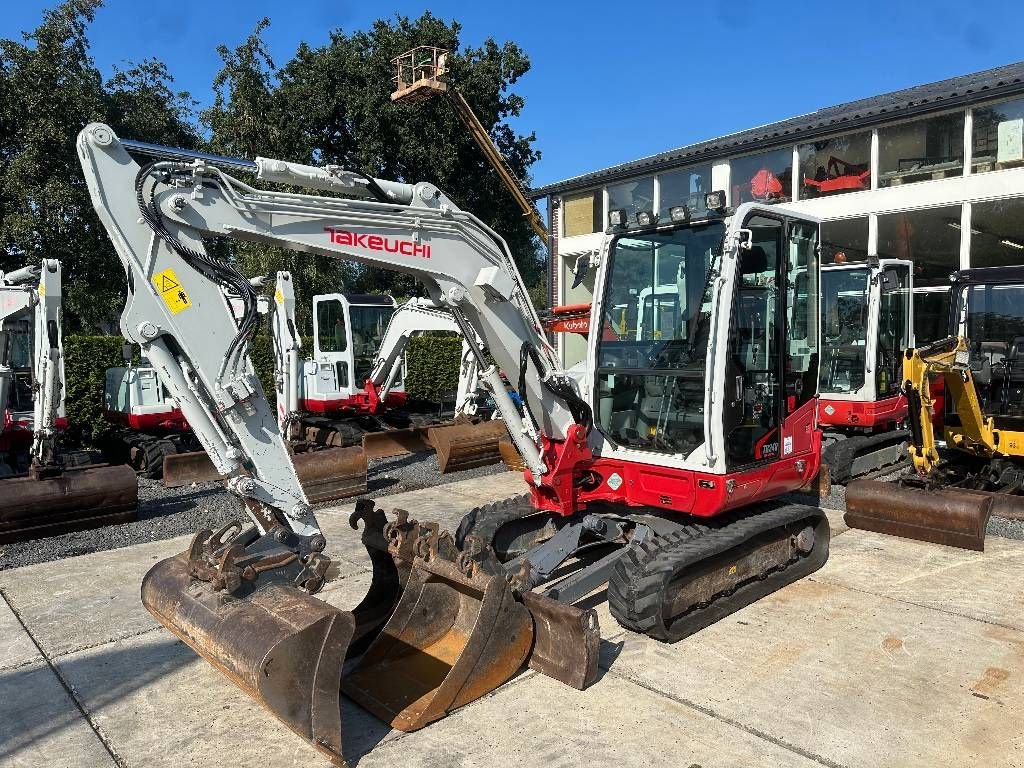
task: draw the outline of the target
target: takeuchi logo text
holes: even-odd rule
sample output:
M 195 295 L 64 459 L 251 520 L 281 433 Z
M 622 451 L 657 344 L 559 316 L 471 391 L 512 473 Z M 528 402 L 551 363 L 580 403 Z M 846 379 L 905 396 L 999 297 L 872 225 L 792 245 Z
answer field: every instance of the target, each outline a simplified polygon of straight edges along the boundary
M 333 244 L 391 253 L 396 253 L 407 256 L 419 257 L 427 259 L 431 258 L 431 246 L 412 241 L 362 233 L 354 233 L 344 230 L 331 227 L 324 227 L 325 232 L 329 234 L 330 240 Z

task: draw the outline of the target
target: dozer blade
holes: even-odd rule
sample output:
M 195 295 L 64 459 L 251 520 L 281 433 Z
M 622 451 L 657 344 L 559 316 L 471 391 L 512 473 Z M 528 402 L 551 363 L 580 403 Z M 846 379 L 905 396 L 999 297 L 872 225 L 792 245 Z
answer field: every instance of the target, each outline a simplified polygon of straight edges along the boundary
M 436 535 L 436 527 L 433 536 L 420 535 L 415 558 L 402 595 L 391 618 L 343 683 L 343 691 L 363 707 L 401 731 L 414 731 L 491 691 L 511 678 L 527 658 L 534 637 L 530 612 L 516 600 L 504 576 L 486 574 L 455 550 L 450 534 Z
M 295 587 L 269 583 L 241 599 L 214 590 L 210 583 L 192 578 L 188 552 L 159 562 L 143 579 L 142 600 L 147 609 L 162 624 L 288 726 L 328 756 L 335 764 L 344 765 L 341 748 L 340 683 L 346 652 L 355 629 L 354 615 L 337 609 Z
M 504 422 L 499 419 L 477 423 L 460 423 L 428 428 L 428 438 L 437 453 L 439 469 L 442 474 L 493 464 L 500 460 L 499 443 L 502 438 L 509 435 Z
M 101 465 L 67 469 L 51 477 L 38 478 L 30 476 L 14 477 L 0 480 L 0 492 L 4 496 L 0 506 L 0 544 L 135 520 L 137 515 L 138 485 L 134 471 L 128 465 Z
M 165 487 L 172 488 L 184 486 L 194 483 L 203 483 L 218 480 L 223 478 L 204 450 L 168 455 L 164 457 L 162 482 Z
M 427 428 L 421 427 L 378 431 L 364 434 L 362 440 L 363 449 L 367 458 L 384 458 L 418 452 L 425 452 L 431 449 L 427 441 Z
M 528 664 L 530 668 L 579 690 L 583 690 L 597 679 L 600 636 L 598 619 L 595 611 L 561 603 L 533 592 L 524 592 L 521 596 L 522 601 L 529 611 L 534 624 L 534 643 L 530 653 Z
M 367 492 L 367 457 L 362 448 L 358 446 L 343 448 L 335 448 L 293 454 L 292 460 L 301 485 L 310 503 L 318 504 Z
M 950 488 L 935 490 L 919 490 L 888 483 L 866 480 L 850 482 L 846 490 L 846 512 L 843 518 L 849 527 L 983 552 L 987 523 L 992 511 L 994 494 Z
M 365 493 L 367 488 L 367 459 L 361 447 L 335 448 L 293 454 L 292 460 L 301 485 L 310 503 L 316 504 Z M 165 456 L 163 468 L 163 485 L 170 488 L 224 479 L 204 450 Z

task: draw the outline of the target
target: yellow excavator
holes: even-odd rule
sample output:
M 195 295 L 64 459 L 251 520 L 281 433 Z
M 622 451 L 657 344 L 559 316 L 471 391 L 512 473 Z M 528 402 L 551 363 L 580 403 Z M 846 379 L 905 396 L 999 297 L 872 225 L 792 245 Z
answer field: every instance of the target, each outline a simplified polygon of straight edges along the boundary
M 847 487 L 847 523 L 854 527 L 982 551 L 989 516 L 1024 519 L 1024 418 L 1024 267 L 994 267 L 958 271 L 952 277 L 949 337 L 905 353 L 902 372 L 904 393 L 909 404 L 910 454 L 916 473 L 897 484 L 857 480 Z M 930 389 L 930 380 L 940 376 L 944 383 L 944 434 L 948 456 L 941 456 L 932 419 L 938 403 Z

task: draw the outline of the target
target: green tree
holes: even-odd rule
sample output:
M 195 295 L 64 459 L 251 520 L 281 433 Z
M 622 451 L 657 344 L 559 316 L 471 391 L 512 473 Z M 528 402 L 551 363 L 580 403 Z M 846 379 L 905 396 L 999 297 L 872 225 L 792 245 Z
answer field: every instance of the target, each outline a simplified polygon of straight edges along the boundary
M 119 261 L 93 210 L 74 145 L 79 130 L 92 121 L 107 121 L 120 133 L 165 143 L 188 144 L 198 140 L 189 120 L 191 101 L 186 95 L 170 91 L 171 79 L 162 63 L 151 60 L 118 73 L 105 85 L 90 56 L 86 31 L 101 0 L 66 0 L 44 14 L 41 25 L 18 40 L 0 40 L 0 268 L 7 269 L 38 262 L 41 257 L 59 258 L 64 264 L 64 316 L 68 333 L 100 328 L 106 331 L 124 303 L 125 286 Z
M 202 115 L 217 151 L 274 156 L 315 164 L 334 163 L 383 178 L 433 182 L 506 239 L 528 284 L 538 283 L 543 269 L 536 240 L 515 204 L 446 100 L 438 99 L 415 105 L 391 103 L 392 58 L 420 44 L 450 49 L 449 75 L 473 108 L 520 179 L 529 182 L 529 167 L 540 155 L 533 147 L 535 137 L 518 135 L 506 121 L 520 114 L 524 100 L 509 89 L 529 68 L 529 60 L 515 43 L 499 44 L 489 38 L 480 48 L 460 48 L 461 25 L 439 19 L 428 12 L 414 20 L 401 16 L 375 22 L 369 31 L 332 31 L 329 43 L 316 48 L 302 42 L 291 60 L 276 70 L 260 37 L 268 24 L 264 18 L 246 42 L 232 51 L 220 49 L 225 66 L 214 82 L 219 92 L 213 107 Z M 418 291 L 410 278 L 383 270 L 348 268 L 339 276 L 351 290 L 411 295 Z M 285 258 L 247 247 L 239 259 L 244 268 Z M 315 265 L 318 275 L 331 275 L 330 268 L 306 257 L 300 260 Z M 296 286 L 310 282 L 302 273 Z M 298 296 L 300 305 L 309 305 L 304 296 Z

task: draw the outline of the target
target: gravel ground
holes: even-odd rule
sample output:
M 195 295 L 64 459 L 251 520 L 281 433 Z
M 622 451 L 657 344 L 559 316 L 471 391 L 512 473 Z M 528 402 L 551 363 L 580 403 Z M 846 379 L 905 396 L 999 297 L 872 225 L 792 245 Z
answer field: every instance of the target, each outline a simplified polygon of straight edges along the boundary
M 202 528 L 215 529 L 231 521 L 243 518 L 242 505 L 216 481 L 187 488 L 167 489 L 160 482 L 139 478 L 139 519 L 134 522 L 11 544 L 0 544 L 0 570 L 170 538 L 193 533 Z M 498 464 L 443 475 L 438 471 L 435 453 L 420 453 L 369 461 L 368 497 L 389 495 L 497 473 L 504 470 L 504 465 Z M 355 500 L 350 498 L 335 503 L 346 503 Z

